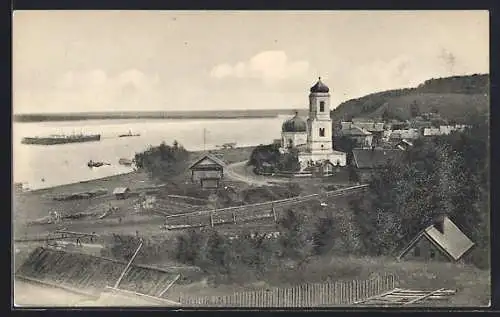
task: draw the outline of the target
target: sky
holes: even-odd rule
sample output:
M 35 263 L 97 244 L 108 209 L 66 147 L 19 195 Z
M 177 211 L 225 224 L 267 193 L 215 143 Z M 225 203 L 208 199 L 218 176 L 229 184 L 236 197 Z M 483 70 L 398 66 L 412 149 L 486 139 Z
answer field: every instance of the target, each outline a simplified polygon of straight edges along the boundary
M 298 109 L 307 107 L 309 90 L 319 76 L 330 88 L 332 109 L 344 101 L 378 91 L 415 86 L 430 78 L 489 72 L 489 11 L 207 11 L 15 11 L 13 18 L 13 113 L 38 113 L 104 111 L 151 111 L 247 109 Z

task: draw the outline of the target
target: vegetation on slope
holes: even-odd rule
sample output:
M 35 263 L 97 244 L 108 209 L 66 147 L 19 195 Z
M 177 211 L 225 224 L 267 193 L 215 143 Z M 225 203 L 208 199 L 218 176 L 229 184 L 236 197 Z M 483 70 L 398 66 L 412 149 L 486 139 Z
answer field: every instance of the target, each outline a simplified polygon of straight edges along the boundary
M 432 79 L 425 82 L 416 88 L 400 89 L 371 94 L 360 98 L 347 101 L 339 105 L 331 114 L 333 121 L 349 120 L 354 117 L 384 117 L 388 119 L 406 120 L 416 116 L 412 111 L 412 105 L 418 107 L 421 112 L 437 112 L 447 119 L 461 123 L 467 123 L 469 118 L 474 115 L 482 115 L 489 112 L 489 75 L 485 74 L 467 76 L 459 76 L 444 78 Z
M 351 206 L 355 216 L 355 221 L 360 231 L 363 253 L 373 255 L 389 254 L 411 239 L 421 230 L 432 223 L 433 219 L 440 215 L 448 215 L 476 244 L 471 261 L 480 267 L 489 267 L 489 194 L 488 125 L 480 122 L 463 133 L 454 133 L 448 136 L 416 141 L 402 161 L 393 163 L 390 167 L 376 175 L 370 185 L 370 191 L 363 201 L 353 200 Z

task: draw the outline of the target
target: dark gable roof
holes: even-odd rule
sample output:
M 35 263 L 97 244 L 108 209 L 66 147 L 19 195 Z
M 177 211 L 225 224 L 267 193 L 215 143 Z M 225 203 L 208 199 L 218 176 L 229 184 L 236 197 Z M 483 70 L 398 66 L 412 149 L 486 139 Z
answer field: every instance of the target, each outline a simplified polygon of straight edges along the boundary
M 207 158 L 211 160 L 216 164 L 222 166 L 220 167 L 225 167 L 227 164 L 220 158 L 214 154 L 210 153 L 206 153 L 202 155 L 192 163 L 189 167 L 189 169 L 191 169 L 196 166 L 196 165 L 202 161 Z
M 388 162 L 393 160 L 396 161 L 401 160 L 405 151 L 397 149 L 353 149 L 353 159 L 354 163 L 357 168 L 364 168 L 368 169 L 381 168 L 387 166 Z
M 429 226 L 413 239 L 403 250 L 398 257 L 400 260 L 424 235 L 439 249 L 455 261 L 459 260 L 466 252 L 474 246 L 474 243 L 447 217 L 445 217 L 437 223 Z

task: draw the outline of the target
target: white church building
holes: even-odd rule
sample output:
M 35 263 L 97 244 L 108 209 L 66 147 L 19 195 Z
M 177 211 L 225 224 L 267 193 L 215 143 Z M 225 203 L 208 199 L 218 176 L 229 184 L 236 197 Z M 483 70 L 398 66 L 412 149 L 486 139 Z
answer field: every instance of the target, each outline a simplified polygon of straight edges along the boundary
M 334 165 L 339 166 L 346 166 L 346 153 L 334 150 L 332 134 L 332 121 L 330 115 L 330 97 L 329 88 L 319 78 L 318 82 L 310 88 L 309 101 L 309 112 L 307 120 L 300 118 L 297 112 L 291 119 L 285 121 L 282 126 L 281 147 L 281 152 L 286 152 L 291 148 L 295 148 L 299 150 L 299 160 L 301 164 L 301 170 L 314 165 L 329 162 Z

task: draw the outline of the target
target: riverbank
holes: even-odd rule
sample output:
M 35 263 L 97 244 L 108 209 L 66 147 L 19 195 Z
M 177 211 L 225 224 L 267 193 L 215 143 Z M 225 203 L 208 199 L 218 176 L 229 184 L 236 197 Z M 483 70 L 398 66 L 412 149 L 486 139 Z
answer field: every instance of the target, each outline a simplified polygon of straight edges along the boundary
M 147 172 L 137 171 L 122 174 L 86 181 L 29 191 L 14 195 L 13 211 L 13 232 L 15 238 L 21 238 L 25 235 L 45 232 L 45 229 L 53 226 L 27 226 L 28 222 L 48 216 L 49 211 L 69 212 L 73 214 L 80 213 L 84 213 L 96 209 L 104 209 L 112 203 L 119 204 L 112 197 L 113 190 L 118 187 L 129 187 L 132 192 L 142 188 L 156 186 L 161 182 L 151 179 Z M 248 159 L 254 147 L 239 147 L 241 148 L 213 150 L 215 152 L 221 154 L 226 162 L 230 164 Z M 107 190 L 107 194 L 102 196 L 86 199 L 63 201 L 57 201 L 52 199 L 53 196 L 81 192 L 87 192 L 97 189 L 103 189 Z M 204 151 L 191 151 L 189 160 L 194 160 L 204 153 Z M 80 225 L 78 227 L 78 221 L 73 224 L 83 231 Z M 156 228 L 159 226 L 155 223 L 150 225 Z M 126 228 L 126 220 L 122 223 Z M 135 232 L 131 227 L 129 232 Z

